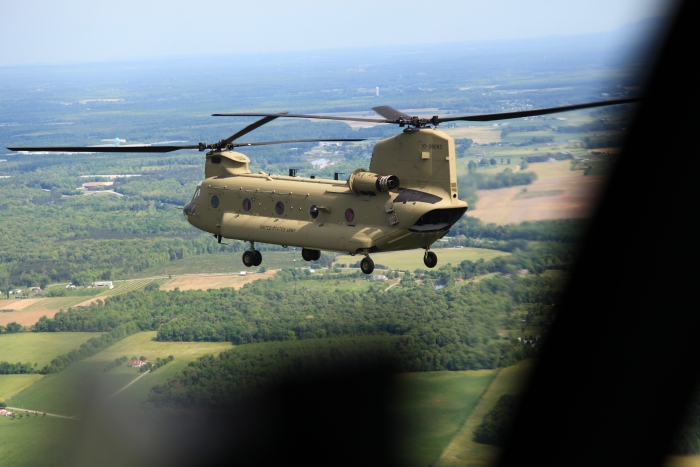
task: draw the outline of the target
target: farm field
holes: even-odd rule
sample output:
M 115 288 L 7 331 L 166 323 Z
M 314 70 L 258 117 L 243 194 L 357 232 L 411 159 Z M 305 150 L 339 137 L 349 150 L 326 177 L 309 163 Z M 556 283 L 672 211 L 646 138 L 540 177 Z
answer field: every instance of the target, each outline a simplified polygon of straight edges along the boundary
M 4 299 L 0 301 L 0 310 L 20 310 L 25 308 L 35 303 L 41 299 Z
M 492 465 L 498 453 L 498 447 L 476 443 L 472 439 L 474 431 L 481 423 L 484 417 L 493 407 L 501 396 L 505 394 L 518 394 L 527 382 L 529 376 L 534 368 L 536 359 L 528 359 L 506 368 L 500 369 L 483 395 L 476 406 L 470 413 L 459 430 L 451 440 L 438 459 L 433 465 L 438 466 L 469 466 L 474 467 Z
M 666 461 L 663 465 L 663 467 L 700 467 L 700 455 L 693 455 L 691 456 L 669 456 Z
M 502 128 L 490 126 L 479 126 L 475 125 L 472 127 L 444 128 L 439 128 L 444 132 L 454 139 L 461 139 L 468 138 L 474 140 L 474 142 L 481 144 L 487 144 L 493 142 L 501 142 L 501 132 Z
M 17 374 L 15 375 L 0 375 L 0 401 L 4 401 L 5 399 L 10 398 L 33 384 L 37 381 L 43 378 L 43 375 L 33 374 Z
M 7 417 L 0 417 L 0 438 L 2 442 L 2 457 L 1 464 L 8 467 L 13 466 L 42 465 L 65 466 L 75 465 L 73 457 L 75 453 L 75 447 L 73 443 L 77 438 L 80 432 L 80 424 L 76 421 L 40 415 L 36 416 L 31 416 L 13 420 Z
M 489 260 L 499 256 L 506 256 L 510 253 L 495 250 L 475 248 L 445 248 L 432 250 L 438 255 L 438 268 L 443 265 L 450 263 L 454 266 L 459 265 L 462 261 L 467 260 L 476 262 L 480 259 Z M 407 252 L 402 251 L 394 252 L 376 253 L 371 255 L 373 261 L 377 264 L 383 265 L 391 269 L 397 269 L 405 271 L 413 271 L 417 269 L 427 269 L 423 262 L 423 254 L 422 250 L 416 250 Z M 356 263 L 361 260 L 361 256 L 354 256 L 344 255 L 337 258 L 337 263 L 349 265 Z
M 525 187 L 519 186 L 490 190 L 481 190 L 477 191 L 479 198 L 475 209 L 467 211 L 467 215 L 478 218 L 484 222 L 501 224 L 516 223 L 536 220 L 570 218 L 583 218 L 591 216 L 597 204 L 598 198 L 606 178 L 601 176 L 572 176 L 565 178 L 554 178 L 538 180 Z M 523 196 L 526 192 L 530 196 Z
M 191 290 L 204 290 L 231 287 L 239 289 L 245 285 L 256 280 L 273 278 L 274 274 L 273 270 L 268 272 L 260 274 L 250 274 L 245 276 L 233 275 L 185 275 L 176 277 L 162 284 L 159 290 L 170 291 L 178 287 L 180 291 Z
M 186 363 L 206 354 L 217 354 L 233 346 L 229 343 L 193 342 L 155 342 L 156 332 L 146 332 L 132 335 L 120 341 L 96 355 L 73 364 L 59 373 L 48 375 L 8 401 L 8 405 L 15 407 L 24 407 L 64 415 L 80 415 L 87 407 L 98 407 L 112 395 L 140 375 L 137 369 L 121 366 L 104 373 L 104 368 L 110 362 L 120 357 L 144 356 L 153 360 L 173 355 L 175 360 L 152 374 L 148 374 L 116 397 L 128 396 L 130 391 L 146 385 L 146 393 L 153 385 L 161 381 L 160 372 L 170 372 L 172 367 L 184 367 Z M 143 400 L 134 401 L 128 397 L 124 400 L 130 400 L 137 405 Z
M 403 441 L 401 448 L 402 465 L 413 466 L 433 465 L 462 424 L 472 411 L 483 393 L 496 375 L 496 370 L 478 370 L 472 371 L 413 373 L 406 373 L 397 376 L 402 390 L 402 396 L 395 409 L 403 426 L 407 427 L 402 437 Z
M 57 356 L 79 348 L 81 344 L 93 337 L 101 335 L 101 333 L 75 332 L 37 333 L 29 332 L 25 333 L 5 334 L 0 335 L 0 360 L 13 363 L 22 362 L 37 363 L 37 368 L 41 368 Z
M 204 254 L 170 262 L 166 265 L 161 266 L 142 271 L 138 275 L 142 277 L 148 277 L 191 274 L 236 274 L 243 270 L 251 272 L 257 271 L 258 267 L 246 268 L 241 262 L 242 251 L 233 253 Z M 301 249 L 290 248 L 283 251 L 262 251 L 263 257 L 263 265 L 268 269 L 277 269 L 298 267 L 303 260 L 301 256 Z

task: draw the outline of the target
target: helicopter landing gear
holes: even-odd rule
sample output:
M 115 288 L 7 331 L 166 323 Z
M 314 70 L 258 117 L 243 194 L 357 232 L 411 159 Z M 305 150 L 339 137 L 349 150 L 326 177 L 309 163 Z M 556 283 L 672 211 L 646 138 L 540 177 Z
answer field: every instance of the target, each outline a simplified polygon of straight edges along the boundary
M 316 250 L 303 248 L 302 251 L 302 256 L 305 261 L 315 261 L 319 260 L 321 256 L 321 252 L 320 250 Z
M 436 265 L 438 261 L 437 255 L 433 252 L 427 249 L 423 259 L 424 261 L 425 266 L 429 268 L 434 268 Z
M 368 275 L 372 273 L 374 269 L 374 263 L 372 259 L 368 256 L 366 256 L 361 260 L 360 265 L 360 267 L 363 273 L 367 274 Z
M 259 266 L 262 262 L 262 254 L 258 251 L 254 249 L 254 244 L 255 243 L 251 242 L 251 250 L 245 251 L 242 257 L 243 264 L 247 267 L 255 266 Z

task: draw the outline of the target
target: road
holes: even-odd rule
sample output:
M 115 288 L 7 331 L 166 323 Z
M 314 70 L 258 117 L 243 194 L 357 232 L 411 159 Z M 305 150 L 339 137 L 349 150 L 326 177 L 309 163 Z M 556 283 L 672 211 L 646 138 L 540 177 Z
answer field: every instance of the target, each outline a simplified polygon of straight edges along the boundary
M 152 370 L 148 370 L 141 375 L 136 378 L 129 383 L 118 391 L 111 395 L 110 398 L 115 396 L 125 390 L 132 385 L 141 378 L 147 374 Z
M 21 408 L 11 407 L 6 407 L 7 410 L 10 410 L 18 412 L 35 413 L 41 414 L 45 414 L 46 416 L 50 416 L 59 418 L 77 420 L 78 418 L 74 416 L 67 416 L 49 413 L 47 412 L 43 412 L 35 410 Z

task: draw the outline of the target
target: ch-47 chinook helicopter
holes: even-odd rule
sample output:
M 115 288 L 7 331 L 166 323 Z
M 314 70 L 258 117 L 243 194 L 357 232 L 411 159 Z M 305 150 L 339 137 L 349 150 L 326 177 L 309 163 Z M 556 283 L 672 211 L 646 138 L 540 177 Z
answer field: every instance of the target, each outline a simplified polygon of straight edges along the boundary
M 244 113 L 214 114 L 214 116 L 259 116 L 264 117 L 228 138 L 212 144 L 201 143 L 192 146 L 130 145 L 79 147 L 16 147 L 7 149 L 18 151 L 162 153 L 185 149 L 206 150 L 205 178 L 198 186 L 192 199 L 182 209 L 189 223 L 201 230 L 212 233 L 221 244 L 222 238 L 243 240 L 251 245 L 241 258 L 246 267 L 261 265 L 262 255 L 255 247 L 255 242 L 302 247 L 302 257 L 307 261 L 319 260 L 322 250 L 364 255 L 360 268 L 366 275 L 373 272 L 374 264 L 369 255 L 373 252 L 424 249 L 424 264 L 431 269 L 437 265 L 437 255 L 429 249 L 433 243 L 446 235 L 467 210 L 468 204 L 458 197 L 454 139 L 437 128 L 440 123 L 455 121 L 490 121 L 541 115 L 573 110 L 634 102 L 639 99 L 622 99 L 561 107 L 481 115 L 422 118 L 407 115 L 389 106 L 372 108 L 383 118 L 371 118 L 271 113 Z M 289 177 L 249 171 L 250 158 L 232 149 L 237 147 L 287 143 L 328 141 L 362 141 L 362 139 L 316 139 L 245 143 L 233 143 L 236 139 L 280 117 L 339 120 L 397 124 L 404 129 L 402 133 L 375 143 L 369 170 L 358 168 L 345 181 L 297 177 L 291 170 Z

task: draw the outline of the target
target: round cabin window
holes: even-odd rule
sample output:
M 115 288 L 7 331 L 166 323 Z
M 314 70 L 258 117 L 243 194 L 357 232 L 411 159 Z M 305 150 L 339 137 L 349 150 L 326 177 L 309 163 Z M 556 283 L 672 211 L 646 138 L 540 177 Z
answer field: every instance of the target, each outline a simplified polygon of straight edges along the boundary
M 218 196 L 214 195 L 211 199 L 211 204 L 212 208 L 218 208 L 219 204 L 219 200 Z
M 275 207 L 275 210 L 278 215 L 282 215 L 284 212 L 284 205 L 281 201 L 277 203 Z
M 353 209 L 349 208 L 345 211 L 345 220 L 350 223 L 354 221 L 354 213 Z
M 319 211 L 317 206 L 316 205 L 312 205 L 309 209 L 309 215 L 314 219 L 318 217 Z
M 242 206 L 243 210 L 247 212 L 248 211 L 250 211 L 252 204 L 251 200 L 247 198 L 246 197 L 243 201 Z

